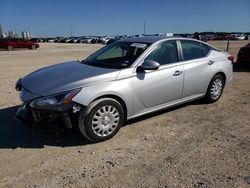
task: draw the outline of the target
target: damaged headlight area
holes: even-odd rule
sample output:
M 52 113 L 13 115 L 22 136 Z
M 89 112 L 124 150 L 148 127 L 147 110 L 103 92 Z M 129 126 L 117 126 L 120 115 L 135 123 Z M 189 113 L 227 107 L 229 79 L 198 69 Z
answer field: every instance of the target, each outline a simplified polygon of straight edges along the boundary
M 19 108 L 16 114 L 16 119 L 26 123 L 41 122 L 48 122 L 49 124 L 53 121 L 57 119 L 61 119 L 64 123 L 67 128 L 71 129 L 72 127 L 71 121 L 71 117 L 81 109 L 81 106 L 73 102 L 72 100 L 81 90 L 82 89 L 77 89 L 71 91 L 51 96 L 34 99 L 33 101 L 27 102 L 20 107 Z
M 30 107 L 34 109 L 43 110 L 61 111 L 60 112 L 66 111 L 73 106 L 72 101 L 73 97 L 79 93 L 81 89 L 77 89 L 69 92 L 53 96 L 49 97 L 45 97 L 33 100 L 30 104 Z

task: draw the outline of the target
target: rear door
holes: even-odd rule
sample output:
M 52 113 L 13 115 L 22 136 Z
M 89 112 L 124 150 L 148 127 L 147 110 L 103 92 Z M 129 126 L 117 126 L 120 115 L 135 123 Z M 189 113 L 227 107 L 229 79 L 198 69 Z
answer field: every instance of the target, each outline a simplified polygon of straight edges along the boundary
M 216 68 L 216 64 L 213 59 L 213 54 L 212 54 L 209 46 L 203 43 L 197 41 L 187 40 L 180 40 L 183 64 L 184 68 L 184 79 L 183 96 L 183 100 L 190 98 L 198 97 L 206 93 L 207 88 L 214 72 L 215 72 Z

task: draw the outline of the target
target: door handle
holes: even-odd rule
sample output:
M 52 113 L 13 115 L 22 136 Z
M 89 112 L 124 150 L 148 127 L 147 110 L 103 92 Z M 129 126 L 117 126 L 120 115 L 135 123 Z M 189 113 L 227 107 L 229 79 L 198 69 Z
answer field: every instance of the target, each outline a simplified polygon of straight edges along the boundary
M 182 74 L 183 72 L 184 71 L 176 70 L 173 75 L 174 76 L 178 76 Z
M 211 60 L 206 64 L 211 65 L 215 62 Z

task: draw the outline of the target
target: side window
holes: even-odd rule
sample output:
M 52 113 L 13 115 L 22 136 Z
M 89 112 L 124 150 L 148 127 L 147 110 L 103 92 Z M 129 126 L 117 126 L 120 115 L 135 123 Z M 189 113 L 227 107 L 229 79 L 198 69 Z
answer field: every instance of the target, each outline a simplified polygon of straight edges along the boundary
M 146 59 L 148 59 L 153 60 L 157 62 L 161 65 L 163 65 L 177 62 L 178 60 L 178 55 L 176 41 L 165 41 L 160 44 L 148 55 Z
M 210 50 L 209 46 L 206 45 L 202 43 L 200 43 L 201 45 L 203 57 L 205 57 L 208 53 Z
M 203 56 L 200 44 L 199 42 L 186 40 L 181 40 L 182 52 L 183 50 L 183 56 L 184 60 L 188 60 L 197 59 L 203 57 Z

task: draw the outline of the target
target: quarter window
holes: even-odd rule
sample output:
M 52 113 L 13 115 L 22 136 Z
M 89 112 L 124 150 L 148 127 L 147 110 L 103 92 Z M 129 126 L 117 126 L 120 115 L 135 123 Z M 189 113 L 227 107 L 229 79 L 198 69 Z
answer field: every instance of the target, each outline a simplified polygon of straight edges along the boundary
M 163 65 L 177 62 L 178 60 L 178 55 L 176 41 L 165 41 L 160 44 L 150 53 L 146 59 L 153 60 L 157 62 L 161 65 Z
M 186 40 L 182 40 L 181 43 L 183 55 L 184 60 L 188 60 L 197 59 L 203 57 L 203 55 L 201 47 L 199 42 Z
M 209 46 L 206 45 L 202 43 L 200 43 L 201 45 L 203 57 L 205 57 L 208 53 L 210 50 Z

